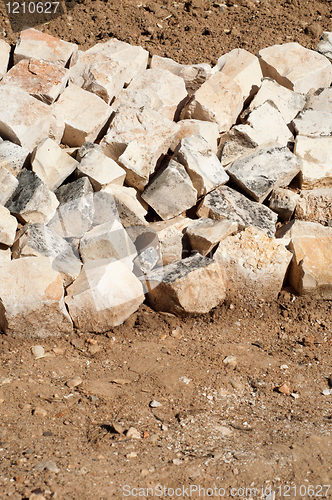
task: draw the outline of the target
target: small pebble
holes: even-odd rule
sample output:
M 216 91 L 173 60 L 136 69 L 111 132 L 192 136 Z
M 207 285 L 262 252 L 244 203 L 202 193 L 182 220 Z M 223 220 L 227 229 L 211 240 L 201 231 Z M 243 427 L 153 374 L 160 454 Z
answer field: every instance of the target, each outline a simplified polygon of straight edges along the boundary
M 299 398 L 299 394 L 295 393 L 291 393 L 291 397 L 295 398 L 293 399 L 298 399 Z
M 33 415 L 42 416 L 42 417 L 46 417 L 48 413 L 47 412 L 44 408 L 40 407 L 36 407 L 33 411 Z
M 183 376 L 179 378 L 179 382 L 180 381 L 186 384 L 187 386 L 190 383 L 191 379 L 187 378 L 189 377 Z
M 173 464 L 176 465 L 180 465 L 182 464 L 182 460 L 177 458 L 175 459 L 173 459 Z
M 237 360 L 236 356 L 227 356 L 223 361 L 223 363 L 227 366 L 234 368 L 237 366 Z
M 127 438 L 136 439 L 141 439 L 141 434 L 136 428 L 132 427 L 130 427 L 127 432 L 126 436 Z
M 62 354 L 64 353 L 64 349 L 63 348 L 55 347 L 52 349 L 55 354 Z
M 286 365 L 281 365 L 280 368 L 281 369 L 283 370 L 288 369 L 288 365 L 284 364 Z
M 286 383 L 285 383 L 278 388 L 278 392 L 283 394 L 290 395 L 291 393 L 289 385 Z
M 95 344 L 91 344 L 88 349 L 90 354 L 92 355 L 96 354 L 101 351 L 101 347 L 99 345 Z
M 177 329 L 172 330 L 171 336 L 179 340 L 182 339 L 183 336 L 181 332 L 180 328 L 175 328 Z
M 29 500 L 46 500 L 46 498 L 41 494 L 37 494 L 33 493 L 29 496 Z
M 32 353 L 35 358 L 35 359 L 39 359 L 45 356 L 45 351 L 43 346 L 39 345 L 36 345 L 31 348 Z
M 87 338 L 89 339 L 86 339 L 86 343 L 93 345 L 95 345 L 99 342 L 96 340 L 91 338 Z
M 82 467 L 79 471 L 79 474 L 82 475 L 86 475 L 88 473 L 88 469 L 86 467 Z
M 157 408 L 162 406 L 163 405 L 159 402 L 155 400 L 152 400 L 149 404 L 150 407 L 153 408 Z
M 238 475 L 239 474 L 239 470 L 236 468 L 234 468 L 232 472 L 233 472 L 234 475 Z
M 25 403 L 21 403 L 18 405 L 20 409 L 27 410 L 31 410 L 32 406 L 33 405 Z
M 51 472 L 57 473 L 61 471 L 60 470 L 56 465 L 54 461 L 48 460 L 50 461 L 46 461 L 42 462 L 34 467 L 34 470 L 39 471 L 47 470 Z
M 137 457 L 137 453 L 135 452 L 131 452 L 125 456 L 127 457 L 125 458 L 135 458 Z
M 322 391 L 322 394 L 326 396 L 329 395 L 331 395 L 332 393 L 332 389 L 326 389 Z
M 150 473 L 148 469 L 142 469 L 140 473 L 142 476 L 143 477 L 145 477 Z
M 73 388 L 79 386 L 83 381 L 80 376 L 76 376 L 74 377 L 68 381 L 66 385 L 70 388 Z
M 242 384 L 239 382 L 235 380 L 230 379 L 229 382 L 232 387 L 236 390 L 243 390 L 244 388 L 243 384 Z
M 163 425 L 162 423 L 161 428 L 163 431 L 167 431 L 168 430 L 168 426 L 164 424 Z
M 233 434 L 232 430 L 224 426 L 218 425 L 216 425 L 215 428 L 220 434 L 227 437 L 232 435 Z

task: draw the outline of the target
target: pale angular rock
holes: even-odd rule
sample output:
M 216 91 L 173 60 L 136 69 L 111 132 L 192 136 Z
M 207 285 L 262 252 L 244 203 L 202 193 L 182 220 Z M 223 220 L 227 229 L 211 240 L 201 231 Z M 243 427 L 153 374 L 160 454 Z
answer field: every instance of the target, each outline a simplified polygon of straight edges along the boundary
M 56 142 L 48 138 L 37 147 L 33 153 L 31 160 L 32 169 L 50 190 L 53 191 L 58 188 L 77 167 L 79 163 L 62 149 L 60 147 Z
M 185 167 L 194 187 L 197 191 L 197 197 L 201 197 L 215 188 L 227 182 L 229 178 L 217 157 L 210 149 L 208 144 L 202 136 L 191 136 L 182 139 L 179 145 L 174 152 L 174 159 Z
M 167 118 L 173 120 L 179 107 L 181 107 L 187 96 L 187 93 L 183 79 L 167 70 L 157 69 L 148 69 L 140 73 L 134 77 L 127 88 L 122 91 L 114 102 L 113 107 L 117 108 L 119 104 L 126 104 L 127 100 L 127 94 L 130 94 L 132 91 L 137 92 L 141 95 L 147 95 L 154 104 L 153 108 Z M 139 102 L 137 107 L 140 107 Z
M 227 171 L 235 184 L 241 187 L 244 192 L 248 194 L 255 200 L 259 202 L 263 202 L 270 192 L 274 189 L 287 186 L 292 180 L 301 170 L 302 161 L 292 153 L 287 147 L 276 144 L 270 144 L 269 146 L 257 148 L 252 154 L 234 161 Z
M 64 185 L 58 188 L 55 193 L 59 203 L 56 213 L 53 218 L 49 221 L 48 226 L 62 238 L 80 238 L 88 231 L 92 224 L 95 212 L 94 205 L 94 196 L 92 187 L 90 181 L 85 177 Z
M 215 122 L 218 124 L 219 132 L 223 132 L 228 131 L 235 122 L 242 109 L 243 103 L 243 95 L 239 86 L 225 74 L 220 72 L 211 76 L 195 93 L 187 105 L 183 109 L 180 116 L 181 119 L 196 119 Z
M 78 54 L 78 48 L 76 44 L 64 41 L 32 28 L 21 31 L 14 52 L 14 64 L 16 64 L 23 59 L 35 59 L 54 62 L 63 66 L 67 66 L 69 62 L 74 63 Z
M 118 186 L 114 184 L 110 184 L 101 191 L 94 194 L 95 217 L 93 223 L 94 226 L 106 222 L 112 218 L 117 218 L 125 228 L 132 226 L 140 225 L 147 226 L 148 224 L 145 218 L 147 211 L 139 201 L 139 196 L 135 189 L 122 186 Z
M 273 190 L 269 202 L 269 206 L 272 210 L 278 214 L 280 220 L 284 221 L 288 221 L 292 216 L 294 212 L 299 198 L 298 194 L 290 190 L 281 188 L 276 188 L 278 189 Z
M 116 220 L 110 221 L 94 227 L 84 235 L 80 242 L 80 253 L 83 263 L 93 260 L 108 259 L 112 259 L 121 260 L 131 271 L 133 268 L 133 261 L 137 255 L 136 249 L 121 223 Z
M 0 244 L 0 263 L 3 262 L 10 262 L 11 260 L 11 248 L 10 248 L 5 245 Z
M 221 186 L 210 193 L 203 199 L 198 208 L 197 213 L 198 217 L 207 217 L 216 220 L 221 220 L 225 219 L 239 223 L 239 229 L 243 229 L 249 226 L 253 226 L 261 230 L 269 236 L 273 237 L 275 233 L 275 224 L 277 221 L 277 215 L 266 206 L 250 200 L 240 193 L 227 186 Z
M 254 227 L 250 227 L 239 233 L 233 236 L 229 236 L 221 242 L 213 258 L 220 264 L 226 288 L 226 294 L 228 298 L 235 297 L 243 302 L 252 304 L 253 305 L 257 304 L 262 300 L 268 302 L 276 300 L 281 289 L 292 255 L 285 247 L 282 243 L 273 238 L 269 238 L 266 234 Z
M 332 79 L 332 69 L 329 60 L 321 54 L 303 47 L 297 43 L 292 42 L 281 45 L 276 45 L 260 50 L 258 54 L 264 76 L 269 77 L 275 80 L 280 84 L 296 92 L 305 94 L 312 88 L 316 89 L 330 86 Z
M 178 125 L 164 117 L 159 113 L 149 108 L 137 109 L 124 106 L 120 106 L 115 114 L 107 134 L 100 143 L 104 153 L 109 157 L 115 160 L 119 160 L 120 164 L 127 172 L 126 183 L 142 191 L 149 181 L 149 177 L 155 169 L 157 162 L 161 155 L 166 154 L 175 137 L 179 129 Z
M 72 332 L 72 322 L 65 307 L 63 298 L 64 292 L 62 281 L 60 274 L 52 268 L 48 257 L 28 257 L 17 259 L 0 264 L 0 324 L 3 331 L 7 334 L 23 337 L 44 337 L 64 334 Z
M 183 138 L 194 135 L 199 135 L 203 137 L 207 142 L 212 152 L 217 153 L 218 147 L 217 145 L 219 137 L 218 125 L 214 122 L 209 122 L 200 120 L 188 119 L 177 121 L 178 126 L 180 127 L 178 133 L 173 142 L 170 146 L 170 149 L 174 151 L 174 150 L 178 144 Z
M 74 254 L 70 244 L 45 225 L 39 224 L 27 224 L 18 233 L 12 248 L 12 253 L 13 259 L 32 256 L 39 257 L 41 256 L 48 257 L 53 269 L 61 274 L 65 287 L 70 284 L 79 276 L 81 269 L 81 262 Z
M 160 260 L 160 253 L 152 245 L 142 251 L 133 261 L 137 269 L 139 269 L 140 273 L 144 275 L 151 271 L 158 263 Z
M 15 239 L 17 226 L 18 224 L 16 218 L 11 215 L 9 211 L 5 207 L 0 205 L 0 244 L 9 246 L 13 245 Z
M 14 193 L 18 185 L 18 180 L 4 167 L 0 165 L 0 205 L 5 205 L 8 200 L 9 200 Z
M 302 110 L 306 103 L 306 99 L 305 95 L 293 91 L 279 84 L 275 81 L 269 78 L 264 78 L 261 86 L 256 95 L 250 104 L 249 110 L 252 111 L 263 104 L 267 101 L 270 101 L 274 103 L 280 112 L 284 121 L 288 125 L 290 125 L 292 121 L 298 113 L 298 112 Z
M 123 185 L 126 175 L 125 170 L 120 167 L 115 161 L 108 157 L 103 153 L 102 149 L 98 144 L 94 144 L 90 142 L 85 142 L 79 150 L 76 157 L 80 162 L 77 169 L 77 174 L 80 176 L 87 176 L 89 179 L 95 191 L 98 191 L 109 184 Z
M 85 142 L 93 142 L 108 122 L 112 112 L 111 108 L 99 97 L 74 85 L 69 85 L 54 105 L 54 110 L 63 117 L 65 124 L 65 130 L 61 141 L 71 147 L 80 146 Z
M 308 189 L 332 187 L 332 137 L 310 138 L 303 136 L 297 136 L 295 142 L 294 153 L 303 161 L 301 177 L 301 183 L 302 189 Z
M 167 221 L 157 222 L 150 223 L 150 228 L 154 231 L 159 242 L 160 253 L 163 265 L 165 266 L 173 262 L 181 260 L 183 253 L 189 254 L 189 246 L 186 241 L 186 229 L 192 221 L 191 219 L 178 216 Z
M 150 285 L 151 290 L 148 294 L 149 301 L 155 310 L 169 312 L 180 316 L 184 316 L 194 314 L 206 313 L 224 301 L 225 297 L 225 287 L 224 282 L 221 276 L 221 270 L 218 263 L 210 259 L 199 254 L 196 254 L 188 258 L 169 264 L 164 267 L 151 272 L 147 279 Z M 202 293 L 202 289 L 210 291 L 207 293 Z
M 28 162 L 28 158 L 30 154 L 28 150 L 10 141 L 2 141 L 0 144 L 0 166 L 6 168 L 15 178 L 19 174 L 22 169 L 26 166 Z
M 218 154 L 217 155 L 223 167 L 227 167 L 231 163 L 241 157 L 250 155 L 256 147 L 256 143 L 252 141 L 247 135 L 237 131 L 237 127 L 233 127 L 227 134 L 225 134 L 219 146 Z
M 263 76 L 262 73 L 260 63 L 257 57 L 244 49 L 238 48 L 231 51 L 225 54 L 218 60 L 217 67 L 219 70 L 237 83 L 241 89 L 244 100 L 254 95 L 258 90 L 261 85 L 261 81 Z
M 332 113 L 332 87 L 326 88 L 321 88 L 312 93 L 307 94 L 306 99 L 306 103 L 303 109 L 310 109 L 315 111 L 319 111 Z
M 112 259 L 105 261 L 91 261 L 84 265 L 81 274 L 77 279 L 67 290 L 67 296 L 65 300 L 74 323 L 75 327 L 80 329 L 80 331 L 102 333 L 110 330 L 113 326 L 117 326 L 127 319 L 131 314 L 137 310 L 140 304 L 144 301 L 144 297 L 142 285 L 133 273 L 127 268 L 123 262 Z
M 156 212 L 163 220 L 172 218 L 178 215 L 195 205 L 197 198 L 197 192 L 193 185 L 191 180 L 184 167 L 174 160 L 170 160 L 165 169 L 157 175 L 143 193 L 142 197 Z
M 150 65 L 152 69 L 160 69 L 167 70 L 183 79 L 185 83 L 186 89 L 189 95 L 192 95 L 211 75 L 211 66 L 205 63 L 189 65 L 185 65 L 178 63 L 173 60 L 169 58 L 164 58 L 153 54 Z
M 68 80 L 68 70 L 57 64 L 53 64 L 46 61 L 31 59 L 33 60 L 25 59 L 19 62 L 8 71 L 1 81 L 1 84 L 7 84 L 17 86 L 28 92 L 32 96 L 49 105 L 53 103 L 63 91 Z
M 43 140 L 48 137 L 54 138 L 58 143 L 63 131 L 63 124 L 50 107 L 43 103 L 39 102 L 25 91 L 13 85 L 0 85 L 0 133 L 3 138 L 11 141 L 31 151 Z
M 323 226 L 317 223 L 298 221 L 292 221 L 285 226 L 278 236 L 283 236 L 283 239 L 291 239 L 288 248 L 293 254 L 293 258 L 290 265 L 288 276 L 288 283 L 296 290 L 299 295 L 309 295 L 316 299 L 321 299 L 332 300 L 332 228 Z
M 9 62 L 10 53 L 11 49 L 10 45 L 3 40 L 0 40 L 0 79 L 4 76 L 7 71 L 8 66 Z
M 305 109 L 297 115 L 297 116 L 293 121 L 293 125 L 297 135 L 305 136 L 310 137 L 318 137 L 331 136 L 332 132 L 332 112 L 317 111 L 310 109 Z
M 248 140 L 257 146 L 259 146 L 273 142 L 286 146 L 293 138 L 293 136 L 283 119 L 281 114 L 272 101 L 266 101 L 265 103 L 259 106 L 252 111 L 247 118 L 245 125 L 237 125 L 232 128 L 236 130 L 238 135 L 243 135 L 246 140 Z
M 318 44 L 316 50 L 320 53 L 324 55 L 326 57 L 331 61 L 332 61 L 332 33 L 327 31 L 324 31 L 321 36 Z
M 197 251 L 206 257 L 219 242 L 228 236 L 237 232 L 238 228 L 238 224 L 229 220 L 215 220 L 203 217 L 191 223 L 187 228 L 186 233 L 189 238 L 190 244 L 193 250 Z
M 50 191 L 38 176 L 33 172 L 24 169 L 17 177 L 18 184 L 13 194 L 6 204 L 6 208 L 22 222 L 38 223 L 45 224 L 51 220 L 55 213 L 59 203 L 54 193 Z
M 295 219 L 319 223 L 325 226 L 332 226 L 332 188 L 324 188 L 322 189 L 313 189 L 309 191 L 302 191 L 297 204 L 295 214 Z

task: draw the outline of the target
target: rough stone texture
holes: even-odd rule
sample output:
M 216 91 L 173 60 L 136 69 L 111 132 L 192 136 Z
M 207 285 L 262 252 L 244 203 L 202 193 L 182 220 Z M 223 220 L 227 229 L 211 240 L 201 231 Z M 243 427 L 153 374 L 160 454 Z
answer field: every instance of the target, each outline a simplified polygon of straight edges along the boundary
M 259 202 L 263 201 L 273 189 L 287 186 L 291 181 L 301 170 L 302 161 L 289 151 L 287 147 L 271 144 L 270 146 L 257 148 L 252 154 L 234 161 L 231 166 L 227 171 L 233 181 L 255 200 Z
M 63 91 L 68 80 L 68 70 L 62 67 L 57 64 L 53 64 L 46 61 L 31 59 L 33 60 L 24 59 L 11 68 L 1 81 L 1 84 L 8 84 L 17 86 L 23 89 L 33 96 L 46 104 L 52 104 Z
M 332 87 L 326 88 L 321 88 L 313 93 L 311 92 L 306 96 L 306 100 L 305 109 L 310 109 L 315 111 L 319 111 L 332 113 Z
M 148 294 L 148 299 L 154 309 L 171 313 L 182 316 L 194 314 L 206 313 L 224 301 L 225 297 L 225 288 L 219 265 L 212 260 L 199 254 L 196 254 L 183 260 L 169 264 L 148 274 L 147 280 L 151 289 Z M 202 293 L 202 289 L 210 291 L 208 293 Z
M 272 142 L 286 146 L 293 138 L 293 136 L 283 119 L 281 114 L 272 101 L 267 101 L 253 110 L 247 118 L 246 124 L 233 127 L 239 135 L 243 135 L 247 141 L 248 140 L 257 146 L 268 144 Z
M 15 191 L 18 185 L 18 181 L 5 167 L 1 166 L 0 167 L 0 203 L 1 205 L 5 205 L 7 201 L 8 201 Z
M 298 221 L 292 221 L 285 226 L 279 236 L 283 236 L 286 240 L 290 237 L 290 242 L 288 247 L 293 254 L 293 258 L 291 262 L 287 280 L 290 285 L 296 290 L 299 295 L 309 295 L 317 299 L 321 299 L 332 300 L 332 228 L 323 226 L 317 223 Z
M 55 213 L 59 203 L 54 193 L 50 191 L 38 176 L 33 172 L 24 169 L 17 177 L 18 184 L 13 194 L 6 204 L 6 208 L 22 222 L 38 223 L 45 224 L 51 220 Z
M 11 248 L 10 248 L 5 245 L 0 245 L 0 262 L 10 262 L 11 260 Z
M 298 194 L 290 190 L 281 188 L 276 188 L 278 189 L 273 190 L 269 201 L 269 206 L 273 211 L 277 213 L 281 221 L 288 221 L 292 216 L 294 212 L 299 198 Z
M 68 154 L 54 141 L 48 138 L 37 147 L 33 153 L 31 160 L 32 169 L 51 191 L 53 191 L 60 186 L 75 169 L 79 165 L 77 161 Z
M 95 191 L 98 191 L 109 184 L 123 185 L 127 173 L 113 160 L 105 155 L 100 145 L 87 142 L 88 143 L 83 144 L 79 150 L 76 157 L 80 162 L 77 169 L 77 175 L 82 176 L 87 176 L 89 179 Z
M 194 135 L 199 135 L 203 137 L 207 142 L 210 148 L 213 153 L 217 153 L 218 147 L 217 143 L 219 138 L 218 125 L 214 122 L 210 122 L 199 120 L 189 119 L 181 120 L 177 123 L 180 128 L 173 142 L 169 148 L 174 151 L 174 150 L 178 144 L 183 138 Z
M 9 60 L 11 48 L 9 44 L 3 40 L 0 40 L 0 79 L 4 76 L 7 71 Z
M 197 198 L 197 192 L 193 185 L 191 180 L 184 167 L 179 163 L 171 159 L 166 168 L 157 175 L 146 189 L 142 195 L 143 200 L 149 204 L 163 220 L 172 218 L 178 215 L 195 205 Z
M 112 121 L 108 132 L 101 142 L 101 146 L 105 154 L 114 160 L 118 160 L 127 173 L 126 179 L 126 183 L 142 191 L 148 183 L 150 175 L 154 172 L 157 162 L 161 155 L 166 154 L 175 137 L 179 130 L 179 126 L 166 118 L 159 113 L 149 108 L 138 109 L 132 108 L 123 105 L 118 108 Z
M 83 263 L 93 260 L 108 259 L 112 259 L 121 260 L 131 271 L 133 268 L 133 260 L 137 257 L 136 249 L 121 223 L 116 220 L 111 220 L 103 224 L 94 227 L 84 235 L 80 242 L 80 253 Z
M 60 274 L 52 268 L 48 258 L 44 257 L 27 257 L 23 259 L 17 259 L 10 262 L 0 263 L 0 324 L 3 331 L 8 335 L 16 335 L 22 337 L 43 337 L 59 335 L 72 332 L 72 323 L 64 304 L 64 290 Z
M 323 54 L 326 57 L 331 61 L 332 61 L 332 33 L 325 30 L 322 34 L 319 42 L 316 49 L 319 53 Z
M 332 188 L 326 188 L 324 189 L 315 189 L 308 191 L 302 191 L 296 207 L 295 215 L 295 219 L 319 223 L 325 226 L 332 226 Z
M 111 213 L 113 218 L 117 217 L 125 228 L 132 226 L 139 225 L 147 226 L 148 224 L 145 218 L 147 211 L 142 205 L 139 200 L 139 196 L 135 189 L 111 184 L 98 193 L 95 193 L 94 197 L 95 215 L 93 225 L 101 224 L 110 219 Z
M 68 242 L 59 236 L 49 228 L 41 224 L 27 224 L 18 233 L 16 237 L 15 242 L 12 248 L 12 255 L 14 259 L 33 256 L 39 257 L 41 256 L 48 257 L 51 264 L 52 268 L 61 274 L 65 287 L 70 284 L 79 276 L 81 269 L 81 262 L 74 254 L 72 248 Z
M 318 137 L 331 136 L 332 132 L 332 112 L 325 112 L 320 110 L 318 111 L 310 109 L 306 109 L 301 112 L 298 115 L 293 121 L 293 125 L 295 130 L 298 135 L 310 137 Z
M 22 31 L 19 36 L 14 52 L 14 64 L 16 64 L 23 59 L 36 59 L 53 62 L 65 66 L 71 61 L 71 63 L 76 61 L 78 48 L 76 44 L 64 41 L 35 29 L 30 28 Z
M 158 263 L 160 260 L 160 255 L 157 249 L 151 246 L 142 251 L 133 261 L 137 269 L 139 269 L 140 273 L 144 275 L 151 271 Z
M 207 195 L 198 207 L 197 214 L 200 217 L 207 217 L 216 220 L 221 220 L 225 219 L 239 223 L 239 229 L 243 229 L 249 226 L 253 226 L 260 229 L 269 236 L 273 237 L 275 233 L 275 224 L 277 221 L 277 215 L 266 206 L 250 200 L 240 193 L 227 186 L 221 186 Z
M 123 323 L 131 314 L 137 310 L 140 304 L 144 301 L 144 297 L 142 285 L 133 273 L 120 261 L 113 259 L 108 260 L 96 261 L 91 261 L 84 265 L 81 274 L 77 279 L 67 290 L 67 296 L 65 300 L 76 328 L 83 332 L 91 332 L 102 333 L 108 331 L 113 327 Z
M 266 234 L 254 227 L 250 227 L 239 233 L 233 236 L 229 236 L 221 242 L 213 258 L 220 264 L 226 288 L 226 292 L 227 298 L 235 298 L 243 303 L 257 304 L 262 301 L 270 302 L 277 299 L 279 293 L 282 287 L 288 266 L 292 258 L 292 254 L 287 250 L 284 245 L 273 238 L 269 238 Z
M 254 95 L 261 85 L 262 75 L 261 67 L 257 57 L 244 49 L 239 48 L 231 51 L 220 57 L 216 66 L 220 68 L 219 70 L 237 83 L 241 89 L 244 100 Z
M 263 104 L 267 101 L 273 102 L 277 107 L 281 114 L 284 121 L 287 125 L 290 125 L 292 121 L 298 113 L 298 112 L 302 110 L 306 102 L 306 98 L 303 94 L 295 92 L 279 84 L 275 81 L 269 78 L 264 78 L 261 86 L 256 95 L 250 104 L 249 110 L 252 111 Z
M 295 143 L 294 152 L 299 158 L 303 159 L 301 178 L 301 183 L 302 189 L 308 189 L 332 187 L 332 137 L 310 138 L 303 136 L 296 136 Z
M 220 185 L 225 184 L 229 179 L 229 178 L 217 157 L 210 149 L 208 144 L 202 136 L 191 136 L 183 139 L 181 141 L 174 153 L 174 159 L 185 167 L 194 187 L 197 191 L 197 197 L 201 197 Z
M 181 119 L 196 119 L 215 122 L 218 124 L 219 132 L 223 132 L 228 131 L 235 122 L 242 109 L 243 103 L 243 95 L 239 86 L 231 79 L 226 75 L 220 72 L 211 76 L 195 93 L 187 105 L 183 109 L 180 115 Z
M 194 251 L 198 251 L 201 255 L 207 256 L 218 243 L 229 235 L 237 232 L 238 228 L 238 223 L 227 220 L 223 220 L 217 221 L 204 217 L 191 223 L 187 228 L 186 233 L 189 239 L 191 247 Z
M 263 75 L 271 78 L 275 80 L 280 84 L 296 92 L 305 94 L 312 88 L 316 89 L 330 86 L 332 79 L 332 69 L 329 60 L 321 54 L 303 47 L 297 43 L 293 42 L 280 45 L 276 45 L 260 50 L 258 56 L 260 59 Z
M 178 216 L 167 221 L 157 222 L 150 223 L 150 227 L 156 235 L 159 242 L 159 245 L 162 262 L 164 266 L 172 262 L 181 260 L 183 253 L 189 254 L 189 245 L 187 244 L 185 230 L 192 221 L 191 219 Z
M 110 107 L 98 96 L 80 88 L 74 85 L 69 85 L 54 105 L 54 110 L 63 117 L 65 124 L 65 130 L 61 141 L 71 147 L 80 146 L 85 142 L 89 141 L 93 142 L 106 125 L 111 115 L 112 111 Z
M 179 107 L 181 107 L 187 96 L 187 93 L 183 79 L 167 70 L 155 68 L 157 69 L 148 69 L 140 73 L 134 77 L 127 88 L 122 91 L 114 102 L 113 107 L 117 108 L 119 104 L 126 104 L 127 98 L 126 96 L 133 91 L 139 93 L 139 101 L 145 95 L 151 100 L 152 108 L 160 113 L 168 119 L 173 120 Z M 139 102 L 137 107 L 140 107 Z
M 199 64 L 185 65 L 178 63 L 173 60 L 169 58 L 164 58 L 153 54 L 150 65 L 152 69 L 161 69 L 169 71 L 175 75 L 180 77 L 184 80 L 186 89 L 189 95 L 192 95 L 211 75 L 211 66 L 205 63 Z
M 8 170 L 12 175 L 16 177 L 22 169 L 28 162 L 29 151 L 27 149 L 20 146 L 10 141 L 2 141 L 0 144 L 0 165 Z
M 13 85 L 0 85 L 0 133 L 3 138 L 11 141 L 31 151 L 43 140 L 48 137 L 54 138 L 55 142 L 60 142 L 64 127 L 62 121 L 58 118 L 50 107 L 31 96 L 25 91 Z
M 221 141 L 219 145 L 218 156 L 223 167 L 225 167 L 237 159 L 251 154 L 256 147 L 256 143 L 251 141 L 249 137 L 237 131 L 236 127 L 233 127 L 228 133 L 224 134 Z
M 55 193 L 59 203 L 56 213 L 53 218 L 49 221 L 48 226 L 62 238 L 81 238 L 91 226 L 94 218 L 94 205 L 93 190 L 90 181 L 86 178 L 81 178 L 73 182 L 64 185 L 58 188 Z
M 0 244 L 5 245 L 12 246 L 14 242 L 16 234 L 17 225 L 18 225 L 16 218 L 11 215 L 9 211 L 4 207 L 0 205 Z

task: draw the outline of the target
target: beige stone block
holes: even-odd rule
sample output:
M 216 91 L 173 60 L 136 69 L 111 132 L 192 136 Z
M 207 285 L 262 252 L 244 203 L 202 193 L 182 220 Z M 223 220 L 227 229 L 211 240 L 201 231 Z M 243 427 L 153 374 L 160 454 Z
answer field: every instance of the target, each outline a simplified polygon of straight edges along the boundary
M 5 245 L 12 246 L 14 242 L 18 223 L 17 224 L 17 219 L 10 214 L 9 210 L 4 207 L 0 205 L 0 244 Z
M 77 176 L 87 176 L 89 179 L 95 191 L 98 191 L 110 184 L 116 184 L 122 186 L 126 176 L 126 172 L 113 160 L 105 155 L 99 145 L 87 142 L 80 149 L 76 158 L 80 161 L 77 168 Z
M 175 138 L 173 142 L 170 146 L 172 152 L 183 138 L 191 136 L 198 135 L 202 136 L 207 142 L 211 151 L 217 154 L 218 146 L 217 146 L 219 135 L 218 127 L 217 123 L 199 120 L 191 119 L 185 119 L 177 122 L 179 129 L 178 133 Z
M 67 294 L 65 301 L 68 307 L 70 315 L 73 320 L 75 327 L 84 332 L 88 332 L 103 333 L 124 322 L 131 314 L 137 310 L 140 305 L 144 300 L 144 295 L 142 286 L 140 282 L 136 277 L 126 266 L 123 262 L 113 259 L 108 260 L 96 261 L 91 261 L 84 265 L 81 274 L 77 279 L 67 290 Z
M 159 242 L 159 245 L 162 262 L 164 266 L 172 262 L 181 260 L 183 253 L 189 252 L 189 247 L 186 243 L 185 238 L 185 230 L 192 221 L 192 219 L 182 217 L 181 215 L 166 221 L 150 223 L 150 228 L 154 231 Z
M 16 178 L 4 167 L 3 168 L 0 164 L 0 205 L 5 205 L 7 201 L 8 201 L 15 191 L 18 185 L 18 182 Z
M 29 28 L 22 31 L 19 36 L 14 52 L 14 64 L 16 64 L 22 59 L 35 59 L 54 62 L 63 66 L 67 66 L 70 60 L 73 63 L 77 57 L 78 48 L 76 44 L 64 41 L 32 28 Z
M 332 186 L 332 137 L 323 137 L 311 138 L 303 136 L 297 136 L 295 140 L 294 153 L 303 160 L 301 178 L 301 183 L 302 189 L 327 188 Z
M 242 109 L 243 103 L 243 95 L 241 89 L 235 82 L 222 72 L 218 72 L 210 77 L 195 93 L 187 105 L 183 109 L 180 116 L 181 119 L 196 119 L 215 122 L 218 124 L 219 132 L 224 132 L 229 130 L 236 121 L 238 116 Z
M 187 228 L 186 233 L 188 236 L 192 250 L 196 251 L 205 256 L 213 257 L 209 254 L 220 241 L 228 236 L 237 232 L 238 230 L 238 223 L 227 220 L 216 221 L 208 218 L 202 218 L 192 222 Z
M 2 141 L 0 144 L 0 165 L 6 168 L 15 178 L 19 174 L 23 167 L 27 166 L 29 159 L 30 154 L 28 150 L 10 141 Z
M 241 303 L 247 303 L 255 305 L 262 301 L 270 302 L 276 299 L 282 287 L 283 283 L 292 255 L 285 247 L 283 243 L 279 242 L 274 238 L 270 238 L 260 230 L 253 227 L 248 227 L 244 231 L 228 237 L 221 241 L 217 250 L 213 258 L 220 264 L 226 288 L 226 297 L 241 299 Z
M 260 50 L 258 54 L 264 76 L 272 78 L 285 87 L 300 93 L 306 94 L 309 90 L 324 87 L 329 87 L 332 80 L 332 70 L 330 61 L 324 56 L 315 51 L 307 49 L 295 42 L 276 45 Z
M 27 257 L 0 264 L 0 322 L 2 330 L 7 334 L 22 337 L 44 337 L 61 335 L 72 332 L 72 323 L 64 304 L 64 289 L 60 274 L 52 268 L 48 258 L 44 257 Z
M 109 219 L 109 214 L 113 213 L 114 205 L 120 221 L 125 228 L 132 226 L 137 226 L 141 225 L 145 226 L 149 225 L 145 218 L 147 211 L 140 202 L 140 196 L 137 191 L 133 188 L 112 184 L 111 183 L 98 193 L 94 193 L 95 216 L 94 223 L 96 226 L 96 219 L 98 219 L 100 225 Z
M 278 214 L 280 220 L 285 221 L 290 220 L 296 208 L 297 203 L 300 195 L 288 189 L 278 188 L 273 190 L 271 196 L 269 200 L 269 206 L 272 210 Z
M 295 219 L 319 223 L 325 226 L 332 226 L 332 188 L 323 188 L 319 189 L 314 189 L 307 191 L 302 191 L 296 206 Z
M 99 97 L 74 85 L 69 85 L 54 105 L 54 110 L 63 117 L 65 124 L 65 130 L 62 138 L 62 142 L 67 145 L 72 147 L 76 146 L 80 146 L 86 141 L 94 142 L 97 137 L 109 120 L 112 112 L 111 108 Z
M 0 79 L 4 76 L 7 71 L 9 60 L 11 48 L 9 44 L 3 40 L 0 40 Z

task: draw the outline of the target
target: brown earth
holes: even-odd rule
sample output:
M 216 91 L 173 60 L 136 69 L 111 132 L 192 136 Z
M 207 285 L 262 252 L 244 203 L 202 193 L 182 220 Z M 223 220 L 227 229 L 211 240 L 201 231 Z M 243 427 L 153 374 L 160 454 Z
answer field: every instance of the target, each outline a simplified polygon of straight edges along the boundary
M 332 341 L 331 302 L 316 302 L 297 297 L 288 291 L 282 293 L 277 301 L 255 309 L 227 303 L 206 315 L 184 320 L 168 315 L 155 313 L 145 305 L 123 325 L 104 335 L 82 335 L 78 332 L 62 338 L 50 337 L 44 341 L 16 339 L 0 334 L 0 499 L 21 499 L 101 500 L 129 498 L 213 498 L 260 498 L 263 490 L 263 498 L 332 498 L 332 417 L 331 396 L 321 395 L 331 385 Z M 170 57 L 182 63 L 206 62 L 214 64 L 219 56 L 233 48 L 242 47 L 252 52 L 276 43 L 296 41 L 309 48 L 315 48 L 321 30 L 332 30 L 331 17 L 332 1 L 276 0 L 230 0 L 223 11 L 222 2 L 195 0 L 185 2 L 157 1 L 95 1 L 61 3 L 62 14 L 51 18 L 7 13 L 5 2 L 0 7 L 1 37 L 14 44 L 22 26 L 32 26 L 86 48 L 112 37 L 145 47 L 153 54 Z M 42 343 L 47 356 L 35 361 L 30 347 Z M 58 471 L 38 470 L 38 465 L 50 460 L 54 462 Z M 83 383 L 71 389 L 65 384 L 75 376 L 80 376 Z M 131 439 L 125 435 L 131 426 L 139 431 L 140 439 Z M 227 365 L 223 361 L 228 356 L 236 356 L 236 361 Z M 162 406 L 152 409 L 148 404 L 156 399 Z M 270 486 L 277 494 L 268 496 Z M 277 391 L 283 384 L 286 394 Z

